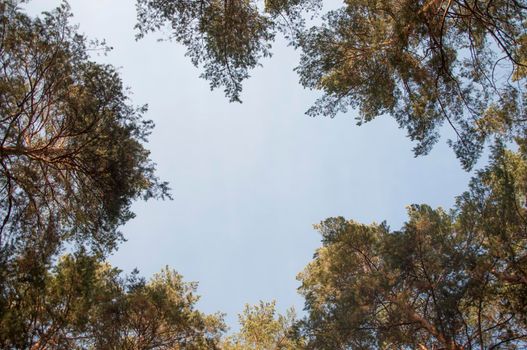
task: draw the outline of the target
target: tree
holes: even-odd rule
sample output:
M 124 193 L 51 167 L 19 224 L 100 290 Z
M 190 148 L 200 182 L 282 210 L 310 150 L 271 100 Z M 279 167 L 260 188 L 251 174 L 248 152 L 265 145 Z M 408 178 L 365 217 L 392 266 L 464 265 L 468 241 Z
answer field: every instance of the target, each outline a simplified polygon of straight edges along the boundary
M 19 1 L 0 1 L 0 314 L 0 347 L 16 349 L 75 348 L 80 340 L 89 336 L 90 313 L 97 302 L 109 306 L 112 299 L 121 300 L 124 286 L 115 269 L 105 268 L 98 262 L 116 247 L 122 236 L 117 228 L 134 216 L 130 209 L 132 201 L 138 198 L 169 197 L 167 184 L 158 180 L 154 174 L 154 165 L 143 145 L 153 125 L 142 117 L 147 107 L 133 107 L 117 73 L 112 66 L 95 63 L 89 57 L 90 50 L 106 50 L 103 45 L 89 42 L 69 24 L 69 8 L 66 3 L 39 18 L 30 18 L 18 8 Z M 66 258 L 57 264 L 56 259 L 65 246 L 80 254 L 76 259 Z M 88 250 L 93 251 L 93 257 L 82 255 Z
M 239 332 L 225 339 L 222 343 L 222 350 L 290 350 L 301 349 L 303 344 L 302 339 L 295 336 L 295 332 L 294 325 L 296 321 L 295 313 L 293 309 L 288 310 L 286 315 L 277 314 L 275 308 L 275 302 L 261 302 L 257 306 L 246 305 L 243 313 L 239 315 L 239 321 L 241 328 Z
M 147 282 L 135 273 L 129 276 L 122 276 L 119 270 L 102 261 L 98 256 L 79 251 L 73 255 L 64 255 L 51 270 L 45 271 L 39 276 L 40 282 L 19 279 L 5 299 L 0 314 L 0 347 L 12 349 L 158 349 L 215 349 L 224 327 L 221 315 L 206 315 L 194 309 L 198 298 L 195 294 L 196 284 L 184 282 L 181 275 L 167 268 Z
M 21 11 L 16 0 L 0 2 L 0 126 L 0 248 L 2 261 L 33 249 L 35 258 L 44 261 L 56 253 L 65 242 L 75 242 L 102 252 L 110 252 L 122 237 L 116 228 L 134 216 L 129 207 L 134 199 L 169 196 L 167 184 L 158 180 L 154 174 L 154 165 L 143 145 L 153 125 L 151 121 L 142 119 L 147 107 L 135 107 L 131 105 L 118 74 L 112 66 L 95 63 L 89 57 L 90 50 L 105 50 L 104 46 L 91 44 L 67 22 L 71 15 L 67 3 L 39 18 L 31 18 Z
M 89 324 L 93 322 L 92 315 L 95 308 L 120 299 L 123 292 L 123 281 L 119 277 L 119 271 L 100 261 L 99 257 L 90 255 L 81 250 L 72 255 L 67 255 L 60 258 L 54 267 L 47 269 L 30 264 L 31 270 L 27 270 L 27 260 L 20 259 L 10 267 L 15 271 L 4 285 L 0 302 L 0 347 L 8 349 L 76 349 L 78 344 L 88 338 Z
M 195 66 L 202 66 L 204 71 L 200 76 L 210 81 L 211 89 L 223 87 L 226 95 L 231 101 L 241 102 L 242 81 L 249 77 L 249 71 L 258 66 L 261 59 L 271 56 L 271 44 L 277 32 L 284 32 L 291 39 L 297 36 L 304 22 L 301 16 L 301 12 L 315 10 L 320 5 L 318 0 L 270 0 L 265 2 L 265 8 L 263 12 L 254 0 L 215 0 L 191 1 L 137 0 L 137 21 L 138 39 L 150 32 L 159 30 L 165 26 L 171 27 L 167 38 L 187 46 L 187 54 Z
M 323 90 L 325 95 L 307 112 L 311 115 L 333 115 L 350 107 L 359 108 L 359 123 L 369 121 L 382 114 L 392 114 L 402 128 L 406 128 L 410 138 L 418 142 L 415 150 L 416 154 L 426 154 L 438 137 L 438 129 L 446 121 L 456 133 L 456 141 L 451 144 L 466 169 L 470 169 L 479 156 L 486 141 L 493 138 L 525 137 L 525 116 L 523 111 L 525 78 L 525 47 L 526 29 L 524 23 L 527 7 L 526 2 L 513 0 L 498 1 L 388 0 L 371 1 L 349 0 L 342 9 L 328 12 L 322 26 L 310 29 L 303 38 L 302 48 L 303 52 L 299 69 L 302 85 Z
M 408 208 L 409 219 L 400 231 L 391 231 L 386 224 L 363 225 L 340 217 L 328 219 L 316 226 L 322 235 L 323 246 L 317 252 L 314 259 L 299 276 L 301 283 L 300 291 L 305 296 L 308 315 L 302 322 L 303 333 L 308 339 L 308 349 L 339 349 L 416 348 L 427 349 L 522 348 L 527 342 L 527 222 L 526 191 L 525 182 L 527 160 L 525 150 L 515 153 L 496 146 L 491 164 L 472 180 L 470 190 L 460 196 L 455 209 L 449 212 L 424 205 L 413 205 Z
M 225 328 L 221 314 L 207 315 L 195 310 L 195 305 L 199 298 L 195 293 L 198 284 L 184 282 L 183 277 L 167 267 L 159 273 L 154 275 L 148 283 L 143 280 L 132 280 L 126 288 L 128 292 L 124 297 L 122 308 L 117 313 L 111 309 L 112 316 L 108 318 L 108 313 L 106 309 L 101 320 L 107 324 L 112 321 L 117 323 L 118 327 L 117 338 L 107 336 L 105 327 L 94 335 L 97 349 L 106 346 L 109 342 L 119 349 L 187 349 L 191 350 L 210 349 L 217 349 L 220 338 Z
M 150 31 L 159 30 L 165 22 L 172 28 L 174 39 L 185 45 L 194 64 L 204 63 L 203 77 L 211 81 L 211 87 L 224 86 L 231 101 L 239 101 L 242 80 L 248 77 L 248 70 L 255 67 L 260 59 L 270 55 L 270 45 L 277 30 L 288 33 L 291 45 L 302 49 L 300 64 L 297 68 L 302 86 L 323 91 L 323 95 L 306 113 L 312 116 L 324 115 L 332 117 L 351 108 L 359 109 L 358 123 L 368 122 L 380 115 L 390 114 L 417 144 L 414 150 L 416 155 L 426 154 L 438 139 L 440 127 L 446 122 L 455 132 L 455 140 L 450 142 L 465 169 L 471 169 L 488 141 L 495 139 L 511 140 L 516 137 L 525 137 L 524 92 L 526 73 L 526 23 L 527 7 L 524 1 L 510 0 L 469 1 L 459 0 L 348 0 L 340 9 L 328 12 L 320 25 L 305 29 L 304 18 L 309 11 L 318 9 L 321 3 L 314 1 L 266 1 L 262 12 L 254 2 L 224 0 L 199 2 L 138 0 L 138 28 L 141 36 Z

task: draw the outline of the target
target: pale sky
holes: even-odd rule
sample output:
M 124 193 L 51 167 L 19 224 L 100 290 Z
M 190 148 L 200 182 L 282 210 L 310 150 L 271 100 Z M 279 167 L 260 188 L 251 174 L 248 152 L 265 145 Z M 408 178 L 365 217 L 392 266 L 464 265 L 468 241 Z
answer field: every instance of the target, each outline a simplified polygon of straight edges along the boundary
M 172 186 L 174 201 L 137 202 L 133 207 L 137 217 L 122 228 L 127 240 L 110 259 L 112 264 L 128 273 L 136 266 L 146 278 L 167 265 L 182 273 L 186 281 L 198 281 L 199 307 L 204 312 L 225 312 L 228 326 L 237 329 L 237 315 L 246 303 L 275 300 L 281 312 L 293 305 L 300 314 L 304 301 L 298 294 L 296 276 L 311 259 L 321 240 L 311 226 L 330 216 L 341 216 L 365 223 L 386 221 L 394 229 L 399 228 L 406 217 L 405 207 L 415 202 L 450 208 L 456 196 L 466 189 L 469 175 L 463 171 L 443 138 L 430 155 L 415 159 L 412 152 L 412 144 L 388 115 L 360 127 L 355 125 L 354 112 L 338 115 L 335 119 L 306 117 L 304 113 L 319 94 L 301 88 L 293 68 L 298 64 L 298 53 L 279 40 L 274 46 L 274 56 L 253 72 L 244 86 L 243 104 L 230 104 L 221 90 L 211 92 L 206 81 L 198 77 L 200 73 L 184 55 L 185 49 L 177 43 L 155 41 L 161 36 L 153 34 L 138 42 L 134 41 L 135 0 L 70 0 L 73 21 L 88 38 L 105 39 L 114 49 L 105 57 L 93 57 L 97 61 L 116 65 L 124 82 L 132 91 L 131 100 L 137 105 L 148 103 L 150 107 L 146 117 L 157 124 L 147 145 L 157 166 L 157 175 Z M 59 5 L 59 0 L 33 0 L 26 6 L 32 15 Z

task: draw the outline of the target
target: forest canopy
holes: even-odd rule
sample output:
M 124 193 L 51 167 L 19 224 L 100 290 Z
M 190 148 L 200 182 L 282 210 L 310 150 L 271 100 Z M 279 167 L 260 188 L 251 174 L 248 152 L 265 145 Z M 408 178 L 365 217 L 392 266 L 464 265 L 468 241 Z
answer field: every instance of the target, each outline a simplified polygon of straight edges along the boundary
M 88 51 L 105 47 L 92 47 L 68 22 L 71 15 L 66 4 L 39 18 L 30 18 L 19 10 L 15 1 L 5 1 L 0 4 L 0 42 L 2 70 L 0 74 L 0 156 L 0 249 L 8 254 L 16 254 L 26 249 L 42 249 L 54 253 L 57 247 L 67 241 L 90 246 L 102 252 L 110 252 L 121 238 L 117 228 L 133 216 L 129 206 L 135 198 L 169 197 L 167 184 L 158 180 L 144 144 L 153 124 L 142 118 L 147 106 L 137 107 L 131 105 L 120 78 L 112 66 L 97 63 L 89 59 Z
M 262 58 L 270 56 L 272 42 L 278 33 L 285 33 L 288 42 L 302 52 L 297 68 L 301 86 L 321 91 L 322 95 L 306 113 L 312 116 L 331 116 L 353 109 L 358 112 L 357 121 L 360 125 L 382 115 L 391 115 L 415 143 L 415 155 L 427 154 L 438 139 L 441 127 L 446 123 L 456 136 L 450 143 L 465 169 L 471 169 L 488 143 L 497 139 L 510 141 L 525 134 L 524 94 L 526 71 L 525 45 L 527 36 L 525 24 L 527 7 L 524 1 L 508 0 L 466 1 L 430 0 L 407 0 L 345 1 L 342 7 L 324 14 L 320 24 L 309 27 L 309 17 L 320 12 L 321 2 L 316 0 L 266 1 L 263 5 L 253 1 L 176 1 L 138 0 L 138 37 L 168 27 L 168 37 L 186 46 L 187 54 L 195 65 L 203 68 L 202 77 L 210 81 L 211 88 L 223 87 L 230 101 L 240 101 L 243 80 L 249 77 L 249 71 L 259 65 Z
M 302 322 L 302 329 L 309 342 L 309 349 L 383 349 L 387 348 L 438 349 L 522 349 L 527 342 L 527 209 L 525 205 L 527 166 L 525 150 L 515 153 L 496 146 L 490 164 L 472 179 L 469 190 L 458 197 L 456 206 L 450 211 L 425 205 L 408 206 L 408 220 L 400 230 L 391 230 L 386 223 L 365 225 L 339 217 L 328 219 L 316 226 L 322 237 L 323 246 L 317 250 L 314 259 L 299 276 L 301 283 L 300 291 L 305 298 L 308 315 Z
M 67 2 L 35 18 L 26 14 L 17 0 L 0 0 L 0 307 L 0 347 L 4 349 L 180 349 L 267 350 L 356 349 L 518 349 L 527 348 L 527 136 L 524 92 L 527 76 L 526 2 L 514 0 L 348 0 L 313 23 L 310 17 L 323 11 L 319 0 L 268 0 L 263 3 L 247 0 L 137 0 L 136 39 L 168 28 L 167 38 L 184 45 L 193 64 L 199 66 L 212 88 L 223 88 L 230 101 L 241 102 L 242 83 L 264 58 L 271 57 L 273 40 L 280 34 L 301 54 L 297 70 L 302 86 L 320 91 L 322 95 L 306 114 L 330 116 L 356 109 L 359 124 L 390 114 L 415 142 L 415 155 L 428 154 L 446 124 L 456 135 L 450 143 L 465 170 L 471 170 L 486 148 L 490 152 L 488 164 L 474 173 L 467 190 L 458 197 L 452 209 L 434 208 L 426 204 L 408 205 L 408 218 L 400 229 L 391 229 L 387 222 L 364 224 L 338 216 L 329 218 L 316 225 L 323 243 L 298 278 L 306 307 L 299 318 L 292 309 L 280 315 L 274 301 L 247 305 L 239 316 L 240 330 L 228 333 L 223 313 L 208 314 L 198 310 L 197 285 L 168 267 L 146 280 L 136 271 L 126 275 L 106 260 L 125 238 L 120 228 L 135 215 L 130 208 L 136 199 L 170 198 L 168 184 L 157 177 L 146 143 L 154 124 L 145 118 L 147 106 L 134 106 L 115 66 L 95 62 L 90 52 L 108 50 L 104 42 L 90 41 L 69 23 L 72 15 Z

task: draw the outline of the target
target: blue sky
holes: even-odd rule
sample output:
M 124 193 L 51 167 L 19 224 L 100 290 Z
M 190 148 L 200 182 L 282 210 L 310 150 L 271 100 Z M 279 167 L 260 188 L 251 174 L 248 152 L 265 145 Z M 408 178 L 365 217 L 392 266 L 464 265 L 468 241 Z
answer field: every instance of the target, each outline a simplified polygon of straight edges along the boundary
M 463 171 L 443 138 L 428 157 L 413 158 L 412 144 L 388 115 L 360 127 L 355 125 L 354 111 L 334 118 L 309 118 L 303 114 L 319 94 L 301 88 L 294 70 L 299 54 L 279 41 L 274 44 L 274 57 L 263 61 L 263 68 L 256 69 L 244 86 L 243 104 L 230 104 L 221 91 L 210 91 L 208 83 L 198 77 L 200 73 L 184 55 L 184 48 L 175 43 L 155 41 L 160 36 L 153 34 L 138 42 L 134 41 L 135 5 L 131 0 L 70 0 L 73 20 L 89 38 L 105 39 L 114 49 L 106 56 L 94 56 L 95 60 L 116 65 L 126 86 L 130 87 L 133 104 L 150 104 L 146 118 L 154 120 L 156 127 L 147 146 L 163 180 L 170 181 L 175 200 L 139 202 L 133 205 L 137 217 L 122 228 L 127 240 L 110 259 L 113 264 L 127 272 L 136 267 L 147 277 L 168 265 L 184 275 L 185 279 L 199 282 L 200 309 L 206 312 L 225 311 L 228 325 L 235 329 L 238 314 L 246 303 L 275 300 L 280 312 L 293 305 L 301 313 L 303 301 L 296 291 L 298 284 L 295 277 L 311 259 L 320 242 L 312 226 L 327 217 L 340 215 L 365 223 L 387 221 L 392 228 L 399 228 L 406 215 L 404 207 L 415 202 L 448 208 L 466 187 L 469 175 Z M 58 6 L 58 0 L 37 0 L 25 6 L 34 14 Z

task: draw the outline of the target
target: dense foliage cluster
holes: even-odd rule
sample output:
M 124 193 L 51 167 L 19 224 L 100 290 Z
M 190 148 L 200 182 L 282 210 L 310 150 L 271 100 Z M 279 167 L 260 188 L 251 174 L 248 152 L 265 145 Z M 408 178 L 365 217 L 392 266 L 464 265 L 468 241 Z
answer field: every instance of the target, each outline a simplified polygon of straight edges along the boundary
M 168 38 L 186 46 L 188 55 L 195 66 L 202 66 L 203 70 L 202 77 L 210 81 L 211 89 L 223 87 L 226 95 L 231 101 L 241 102 L 242 81 L 249 77 L 249 71 L 258 66 L 260 59 L 271 56 L 271 44 L 278 32 L 283 32 L 292 40 L 298 37 L 304 21 L 301 15 L 306 11 L 312 11 L 320 6 L 319 0 L 270 0 L 265 2 L 265 11 L 261 10 L 257 3 L 251 0 L 223 0 L 187 1 L 137 0 L 138 20 L 136 28 L 139 32 L 136 38 L 141 38 L 146 34 L 168 26 L 170 31 Z
M 228 337 L 222 342 L 222 350 L 298 350 L 303 348 L 304 343 L 302 338 L 298 338 L 294 333 L 294 326 L 296 322 L 296 317 L 293 309 L 288 310 L 286 315 L 277 314 L 275 308 L 275 302 L 260 302 L 260 304 L 252 306 L 246 305 L 244 311 L 239 317 L 239 321 L 241 328 L 239 332 L 232 336 Z
M 388 0 L 370 1 L 355 0 L 346 2 L 343 8 L 330 12 L 325 16 L 323 25 L 311 28 L 304 36 L 299 72 L 301 83 L 305 86 L 322 90 L 324 94 L 307 113 L 311 115 L 334 115 L 351 107 L 359 109 L 359 122 L 366 122 L 382 114 L 391 114 L 417 144 L 414 150 L 417 155 L 427 153 L 438 138 L 439 127 L 446 122 L 454 131 L 456 136 L 452 146 L 466 169 L 470 169 L 480 155 L 486 141 L 496 138 L 509 138 L 525 134 L 524 96 L 525 78 L 525 49 L 527 4 L 523 1 L 506 1 Z
M 357 110 L 359 124 L 384 114 L 392 115 L 401 127 L 406 129 L 409 137 L 417 143 L 414 149 L 416 155 L 426 154 L 437 140 L 441 126 L 447 123 L 456 137 L 450 143 L 465 169 L 471 169 L 483 151 L 486 142 L 497 138 L 510 140 L 525 134 L 524 93 L 526 73 L 526 29 L 527 3 L 515 0 L 462 1 L 436 0 L 347 0 L 341 8 L 324 14 L 321 24 L 306 29 L 304 17 L 320 8 L 321 3 L 311 0 L 283 1 L 266 1 L 260 8 L 257 3 L 246 1 L 182 1 L 137 0 L 139 37 L 150 31 L 159 30 L 165 24 L 171 25 L 173 38 L 187 46 L 188 54 L 196 65 L 204 63 L 203 77 L 211 81 L 211 88 L 223 86 L 230 100 L 239 101 L 242 80 L 248 77 L 248 70 L 255 67 L 260 59 L 270 55 L 269 49 L 277 28 L 288 35 L 289 42 L 302 51 L 298 71 L 303 87 L 321 90 L 323 95 L 306 113 L 312 116 L 334 116 L 351 108 Z M 232 17 L 225 15 L 229 11 L 238 13 Z M 212 19 L 206 16 L 209 10 L 214 14 Z
M 221 315 L 205 315 L 193 309 L 198 298 L 194 295 L 196 284 L 183 282 L 181 276 L 167 268 L 147 282 L 133 274 L 124 278 L 118 270 L 103 262 L 97 257 L 81 251 L 73 255 L 63 256 L 51 270 L 38 275 L 39 281 L 19 279 L 17 284 L 10 284 L 10 293 L 0 319 L 0 348 L 5 349 L 188 349 L 215 349 L 224 328 Z
M 525 202 L 526 195 L 527 157 L 524 151 L 516 153 L 496 148 L 492 163 L 472 180 L 469 191 L 459 197 L 455 208 L 449 212 L 424 205 L 413 205 L 408 208 L 409 219 L 400 231 L 391 231 L 386 224 L 363 225 L 340 217 L 327 219 L 316 227 L 322 233 L 323 247 L 318 250 L 314 259 L 299 276 L 302 283 L 300 290 L 306 299 L 306 307 L 309 315 L 303 322 L 304 331 L 310 342 L 308 347 L 317 349 L 368 348 L 474 349 L 521 348 L 527 344 L 527 209 Z
M 0 116 L 0 251 L 4 254 L 17 254 L 30 248 L 55 253 L 56 248 L 66 241 L 74 241 L 82 245 L 89 245 L 103 253 L 112 249 L 120 238 L 117 228 L 133 216 L 130 210 L 131 201 L 136 198 L 162 197 L 168 195 L 166 184 L 158 181 L 154 174 L 154 166 L 148 158 L 149 152 L 142 146 L 153 123 L 141 118 L 147 107 L 131 107 L 120 78 L 112 66 L 95 63 L 89 59 L 86 39 L 77 33 L 68 23 L 69 9 L 64 5 L 41 18 L 33 19 L 22 13 L 14 1 L 3 1 L 0 5 Z
M 68 22 L 71 15 L 66 4 L 40 18 L 31 18 L 22 12 L 17 1 L 1 1 L 0 6 L 0 225 L 0 348 L 5 349 L 203 349 L 214 348 L 224 327 L 220 315 L 205 315 L 195 310 L 195 285 L 183 282 L 181 276 L 167 269 L 147 282 L 134 276 L 122 277 L 118 270 L 104 262 L 104 258 L 122 238 L 118 227 L 134 216 L 129 207 L 135 198 L 169 197 L 167 184 L 158 180 L 144 144 L 153 123 L 141 118 L 147 107 L 132 107 L 115 68 L 93 62 L 88 55 L 89 50 L 101 50 L 103 46 L 88 43 Z M 72 253 L 58 258 L 67 245 Z

